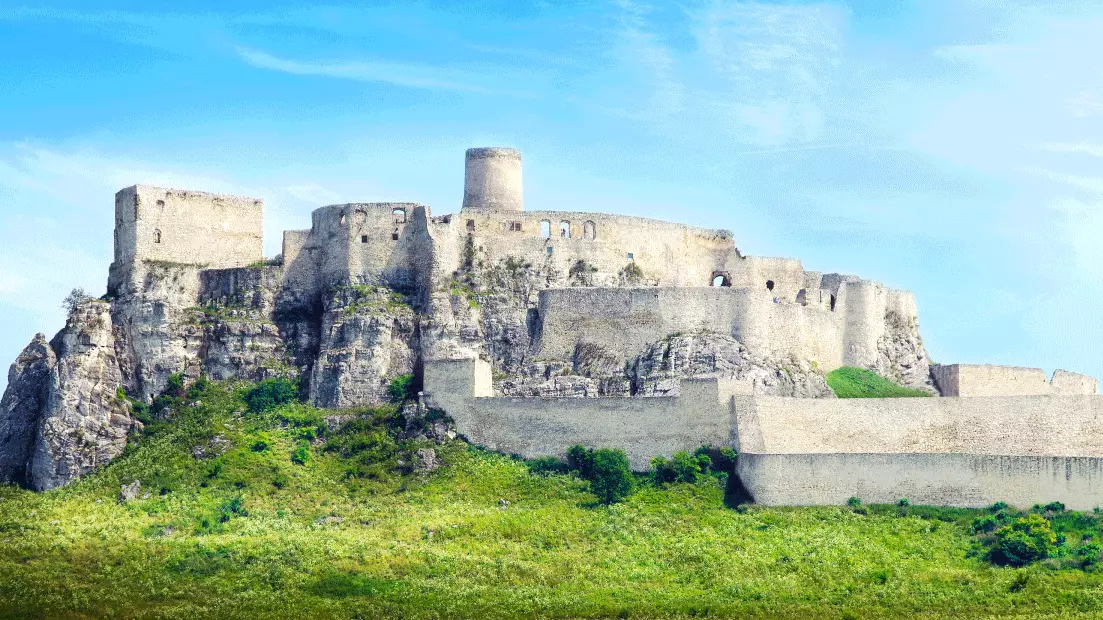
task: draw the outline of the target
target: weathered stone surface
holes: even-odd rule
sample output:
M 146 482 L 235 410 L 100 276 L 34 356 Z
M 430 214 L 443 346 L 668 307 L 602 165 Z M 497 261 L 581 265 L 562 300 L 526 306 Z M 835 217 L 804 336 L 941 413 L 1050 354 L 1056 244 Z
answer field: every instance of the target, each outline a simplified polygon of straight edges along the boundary
M 140 480 L 134 480 L 130 483 L 121 485 L 120 494 L 118 500 L 119 503 L 127 503 L 136 500 L 140 495 L 142 486 Z
M 322 340 L 310 384 L 310 400 L 320 408 L 345 408 L 383 402 L 388 398 L 386 391 L 388 382 L 397 376 L 413 372 L 416 355 L 416 330 L 413 310 L 400 296 L 384 288 L 364 287 L 341 287 L 328 302 L 323 319 Z
M 58 487 L 108 462 L 123 451 L 129 431 L 136 426 L 127 403 L 117 397 L 117 390 L 123 381 L 116 354 L 110 304 L 96 300 L 88 300 L 77 307 L 70 315 L 66 326 L 50 344 L 58 355 L 58 362 L 48 381 L 46 402 L 28 466 L 28 484 L 39 491 Z
M 57 357 L 43 334 L 37 334 L 12 365 L 8 375 L 8 385 L 0 402 L 0 482 L 27 484 L 27 464 L 33 449 L 38 427 L 49 396 L 48 388 L 50 377 L 57 364 Z
M 886 333 L 878 340 L 878 359 L 872 370 L 906 387 L 925 390 L 937 395 L 937 389 L 931 377 L 929 359 L 921 338 L 916 320 L 906 318 L 894 312 L 888 312 L 885 317 Z

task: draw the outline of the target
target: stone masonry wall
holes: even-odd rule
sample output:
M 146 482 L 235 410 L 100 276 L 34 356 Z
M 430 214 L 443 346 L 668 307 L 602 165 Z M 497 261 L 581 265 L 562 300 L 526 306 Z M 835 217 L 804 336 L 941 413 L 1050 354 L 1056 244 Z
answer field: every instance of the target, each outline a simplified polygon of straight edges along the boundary
M 1052 381 L 1042 369 L 1004 366 L 955 364 L 931 366 L 931 373 L 943 396 L 958 396 L 962 397 L 1067 394 L 1098 395 L 1098 381 L 1091 377 L 1061 370 L 1055 371 Z

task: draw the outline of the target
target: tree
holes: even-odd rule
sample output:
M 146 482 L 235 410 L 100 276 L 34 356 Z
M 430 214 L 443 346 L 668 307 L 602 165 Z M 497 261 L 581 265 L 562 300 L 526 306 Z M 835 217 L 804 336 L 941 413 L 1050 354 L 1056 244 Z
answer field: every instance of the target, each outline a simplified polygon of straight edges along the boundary
M 995 542 L 990 554 L 990 561 L 999 565 L 1022 566 L 1052 556 L 1057 549 L 1057 535 L 1052 531 L 1049 521 L 1037 514 L 1030 514 L 1016 520 L 1011 524 L 997 529 L 994 534 Z
M 630 495 L 634 487 L 634 479 L 631 472 L 629 462 L 624 452 L 618 449 L 599 449 L 592 452 L 591 459 L 591 491 L 606 505 L 618 502 Z
M 70 315 L 81 305 L 91 298 L 82 288 L 74 288 L 63 301 L 63 308 L 65 308 Z

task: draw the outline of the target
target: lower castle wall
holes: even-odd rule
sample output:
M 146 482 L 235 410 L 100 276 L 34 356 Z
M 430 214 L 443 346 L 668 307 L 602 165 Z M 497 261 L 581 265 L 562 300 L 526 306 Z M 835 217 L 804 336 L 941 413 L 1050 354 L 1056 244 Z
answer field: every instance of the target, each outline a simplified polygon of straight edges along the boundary
M 668 456 L 679 450 L 693 450 L 703 445 L 730 446 L 732 442 L 732 415 L 729 395 L 723 403 L 721 394 L 730 394 L 732 387 L 716 380 L 683 381 L 680 397 L 579 399 L 571 398 L 497 398 L 473 395 L 491 393 L 489 364 L 478 360 L 426 361 L 425 366 L 425 392 L 431 404 L 444 410 L 455 421 L 458 432 L 473 443 L 495 450 L 531 458 L 546 456 L 564 456 L 568 448 L 576 444 L 592 447 L 618 447 L 624 449 L 634 470 L 647 471 L 654 456 Z
M 853 496 L 867 503 L 894 503 L 906 497 L 911 504 L 969 507 L 985 507 L 1001 501 L 1020 508 L 1058 500 L 1073 510 L 1089 510 L 1103 504 L 1103 459 L 1094 457 L 1007 456 L 967 454 L 756 454 L 740 453 L 738 460 L 738 472 L 742 483 L 757 503 L 767 505 L 843 505 Z
M 1091 377 L 1061 370 L 1055 372 L 1051 381 L 1043 369 L 992 365 L 953 364 L 932 366 L 931 372 L 943 395 L 964 397 L 1069 394 L 1093 395 L 1098 393 L 1098 381 Z

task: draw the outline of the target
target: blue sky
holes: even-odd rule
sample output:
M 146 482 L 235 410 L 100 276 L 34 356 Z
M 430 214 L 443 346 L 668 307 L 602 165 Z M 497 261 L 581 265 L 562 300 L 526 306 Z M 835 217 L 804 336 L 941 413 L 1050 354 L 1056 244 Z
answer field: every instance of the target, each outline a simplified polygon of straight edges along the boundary
M 112 196 L 120 187 L 141 183 L 253 195 L 266 199 L 267 252 L 276 254 L 281 230 L 307 227 L 312 208 L 337 201 L 396 199 L 429 203 L 437 214 L 457 211 L 462 198 L 463 150 L 469 146 L 514 145 L 524 152 L 527 207 L 611 211 L 730 229 L 745 254 L 801 257 L 807 269 L 852 273 L 916 292 L 925 342 L 936 361 L 1002 363 L 1103 373 L 1103 4 L 1093 1 L 954 0 L 751 3 L 716 0 L 551 2 L 493 1 L 307 6 L 246 3 L 176 2 L 163 11 L 146 2 L 75 2 L 30 6 L 0 2 L 0 357 L 6 365 L 37 331 L 52 334 L 63 325 L 62 298 L 74 286 L 102 294 L 111 257 Z

